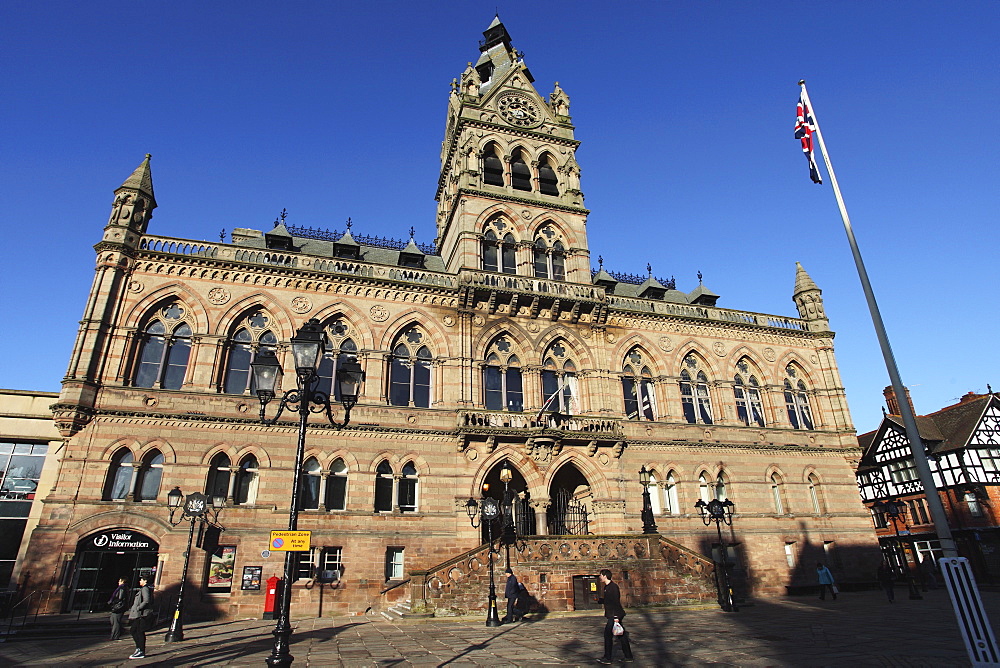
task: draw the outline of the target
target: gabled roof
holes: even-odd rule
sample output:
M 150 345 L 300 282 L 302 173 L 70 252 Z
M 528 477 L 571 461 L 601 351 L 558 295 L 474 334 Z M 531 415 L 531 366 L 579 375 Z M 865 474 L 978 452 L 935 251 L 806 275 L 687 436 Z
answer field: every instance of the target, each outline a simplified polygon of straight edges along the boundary
M 995 402 L 1000 405 L 1000 400 L 992 393 L 972 399 L 968 399 L 930 414 L 916 417 L 917 427 L 922 441 L 931 453 L 940 454 L 965 448 L 981 422 L 988 407 Z M 903 433 L 905 429 L 901 417 L 896 415 L 887 415 L 883 419 L 878 429 L 858 436 L 858 442 L 864 452 L 857 471 L 862 472 L 878 466 L 874 459 L 874 455 L 880 443 L 884 440 L 886 432 L 890 429 Z

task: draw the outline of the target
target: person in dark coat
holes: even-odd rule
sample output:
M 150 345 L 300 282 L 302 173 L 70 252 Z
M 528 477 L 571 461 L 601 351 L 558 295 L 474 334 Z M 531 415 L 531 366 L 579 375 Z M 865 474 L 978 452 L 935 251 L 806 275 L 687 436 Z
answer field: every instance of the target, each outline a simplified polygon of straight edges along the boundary
M 511 568 L 509 567 L 505 570 L 507 576 L 504 595 L 507 601 L 507 611 L 506 616 L 500 621 L 507 622 L 519 621 L 521 617 L 516 607 L 517 600 L 521 590 L 519 583 Z
M 117 587 L 112 594 L 108 601 L 110 609 L 111 635 L 110 640 L 115 641 L 120 639 L 124 615 L 128 608 L 128 597 L 129 591 L 124 578 L 119 578 Z
M 129 658 L 136 659 L 145 658 L 146 640 L 146 633 L 152 620 L 152 605 L 153 601 L 152 592 L 148 586 L 146 577 L 140 577 L 138 581 L 139 585 L 134 594 L 133 601 L 129 611 L 129 618 L 131 626 L 131 633 L 136 645 L 135 651 Z
M 877 579 L 880 586 L 886 594 L 887 598 L 890 603 L 894 602 L 894 591 L 895 577 L 891 567 L 887 561 L 883 560 L 879 566 L 877 572 Z
M 612 572 L 608 569 L 602 569 L 599 574 L 599 580 L 604 585 L 603 596 L 598 602 L 604 604 L 604 616 L 607 620 L 604 632 L 604 654 L 599 662 L 603 664 L 611 664 L 612 660 L 614 636 L 613 632 L 614 624 L 616 620 L 623 626 L 623 619 L 626 614 L 621 604 L 621 593 L 618 585 L 612 581 Z M 626 629 L 623 634 L 618 637 L 626 663 L 634 660 L 630 645 L 628 632 Z

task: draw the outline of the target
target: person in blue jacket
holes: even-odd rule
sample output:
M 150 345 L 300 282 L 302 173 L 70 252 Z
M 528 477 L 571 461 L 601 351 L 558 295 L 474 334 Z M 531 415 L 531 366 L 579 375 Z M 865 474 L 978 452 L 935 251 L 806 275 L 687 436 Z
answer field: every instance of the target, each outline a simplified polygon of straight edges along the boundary
M 818 562 L 816 571 L 819 585 L 819 600 L 825 600 L 825 595 L 828 589 L 835 601 L 837 598 L 837 592 L 835 588 L 835 582 L 831 572 L 822 562 Z

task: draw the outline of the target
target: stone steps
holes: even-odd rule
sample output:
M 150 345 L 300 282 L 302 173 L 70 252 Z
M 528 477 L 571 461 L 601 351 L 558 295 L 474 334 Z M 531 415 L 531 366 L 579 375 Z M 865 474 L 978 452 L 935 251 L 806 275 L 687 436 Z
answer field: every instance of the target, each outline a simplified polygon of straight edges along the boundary
M 380 616 L 386 621 L 390 621 L 394 622 L 402 619 L 411 611 L 411 602 L 409 598 L 404 601 L 400 601 L 391 606 L 387 609 L 379 612 Z

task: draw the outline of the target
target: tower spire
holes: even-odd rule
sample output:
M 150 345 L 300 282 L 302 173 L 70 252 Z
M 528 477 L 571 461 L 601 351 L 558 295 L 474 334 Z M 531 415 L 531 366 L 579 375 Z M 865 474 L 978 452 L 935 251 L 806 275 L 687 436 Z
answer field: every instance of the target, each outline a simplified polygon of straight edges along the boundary
M 134 189 L 140 193 L 147 196 L 150 201 L 152 209 L 156 207 L 150 167 L 151 154 L 146 154 L 142 162 L 125 181 L 120 188 Z

